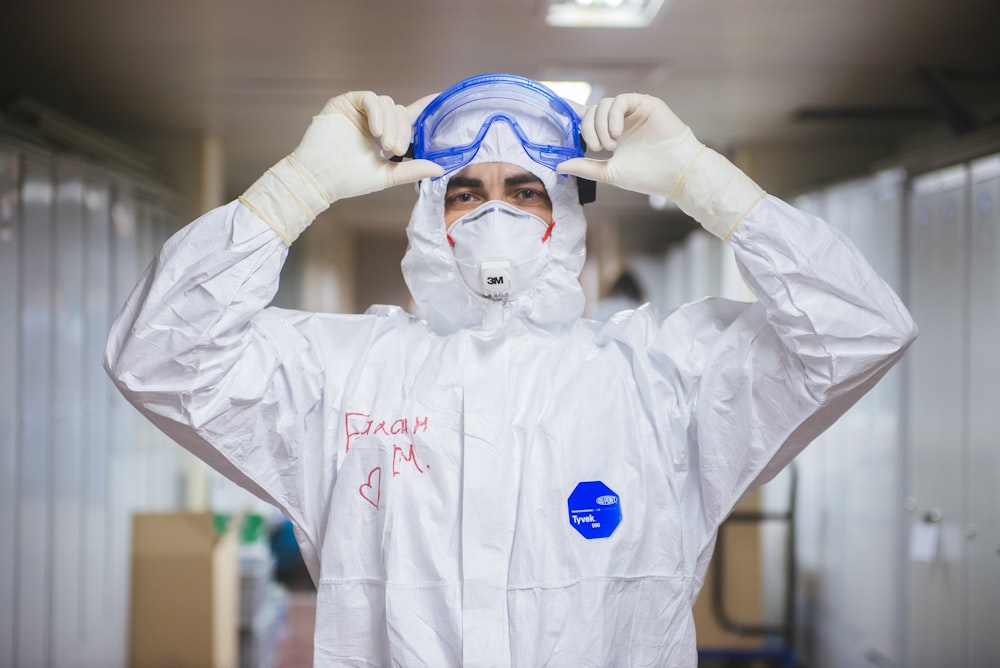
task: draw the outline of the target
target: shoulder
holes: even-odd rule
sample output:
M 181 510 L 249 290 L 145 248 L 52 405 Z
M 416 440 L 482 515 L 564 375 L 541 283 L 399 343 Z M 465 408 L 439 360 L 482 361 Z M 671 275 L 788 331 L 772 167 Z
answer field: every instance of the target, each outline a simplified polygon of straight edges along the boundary
M 679 307 L 664 316 L 648 304 L 637 309 L 618 313 L 606 323 L 593 323 L 597 344 L 604 345 L 615 342 L 654 358 L 671 361 L 674 366 L 698 369 L 711 354 L 712 350 L 728 332 L 732 332 L 736 323 L 757 318 L 763 323 L 763 310 L 759 305 L 717 297 L 708 297 Z M 757 329 L 751 325 L 746 331 Z
M 727 328 L 752 304 L 719 297 L 707 297 L 683 305 L 664 315 L 649 303 L 634 309 L 617 312 L 605 322 L 582 320 L 583 326 L 596 331 L 602 339 L 630 340 L 636 342 L 660 337 L 665 333 L 673 332 L 684 337 L 707 335 Z
M 261 312 L 254 320 L 254 325 L 269 330 L 276 328 L 284 330 L 291 328 L 310 339 L 318 337 L 328 343 L 337 342 L 343 345 L 345 338 L 375 338 L 390 337 L 396 334 L 412 336 L 418 336 L 429 331 L 425 322 L 398 306 L 376 305 L 368 308 L 363 314 L 314 312 L 274 307 L 270 307 Z

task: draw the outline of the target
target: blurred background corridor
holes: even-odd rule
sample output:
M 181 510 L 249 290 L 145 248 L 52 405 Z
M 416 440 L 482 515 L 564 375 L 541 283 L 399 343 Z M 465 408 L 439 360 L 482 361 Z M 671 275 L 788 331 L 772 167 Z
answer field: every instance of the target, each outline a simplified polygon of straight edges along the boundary
M 797 460 L 795 466 L 746 502 L 726 525 L 696 616 L 703 665 L 978 668 L 1000 665 L 1000 356 L 995 342 L 1000 326 L 1000 5 L 996 0 L 445 0 L 348 2 L 344 0 L 42 0 L 6 4 L 0 32 L 0 666 L 134 666 L 137 648 L 153 653 L 181 644 L 173 665 L 310 666 L 314 595 L 282 516 L 194 460 L 138 415 L 113 389 L 100 364 L 110 321 L 163 241 L 200 213 L 232 200 L 297 144 L 309 120 L 331 96 L 351 90 L 373 90 L 405 104 L 474 74 L 501 70 L 540 79 L 582 104 L 631 90 L 659 96 L 708 144 L 737 164 L 769 192 L 821 216 L 846 233 L 905 300 L 922 332 L 902 364 Z M 631 276 L 633 292 L 663 312 L 707 295 L 750 299 L 728 251 L 669 202 L 602 186 L 588 207 L 588 260 L 581 279 L 593 315 L 621 275 Z M 334 204 L 292 247 L 274 304 L 304 310 L 359 313 L 371 304 L 411 305 L 399 268 L 414 190 L 403 187 Z

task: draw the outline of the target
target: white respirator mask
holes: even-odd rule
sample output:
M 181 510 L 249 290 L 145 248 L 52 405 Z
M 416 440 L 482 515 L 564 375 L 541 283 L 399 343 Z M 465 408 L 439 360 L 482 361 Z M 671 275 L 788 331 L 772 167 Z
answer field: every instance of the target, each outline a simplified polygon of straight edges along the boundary
M 475 293 L 497 301 L 506 301 L 520 295 L 538 279 L 548 262 L 549 256 L 549 239 L 555 224 L 501 201 L 489 201 L 456 221 L 449 227 L 448 237 L 463 279 Z

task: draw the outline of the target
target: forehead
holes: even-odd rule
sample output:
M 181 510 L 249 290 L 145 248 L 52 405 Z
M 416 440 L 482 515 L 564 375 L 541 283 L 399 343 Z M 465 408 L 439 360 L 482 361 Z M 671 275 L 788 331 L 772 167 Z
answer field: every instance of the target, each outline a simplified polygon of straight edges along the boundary
M 536 175 L 520 166 L 511 163 L 497 162 L 472 163 L 456 173 L 449 179 L 448 188 L 459 187 L 464 187 L 472 185 L 493 186 L 521 185 L 527 183 L 533 183 L 545 189 L 543 181 Z

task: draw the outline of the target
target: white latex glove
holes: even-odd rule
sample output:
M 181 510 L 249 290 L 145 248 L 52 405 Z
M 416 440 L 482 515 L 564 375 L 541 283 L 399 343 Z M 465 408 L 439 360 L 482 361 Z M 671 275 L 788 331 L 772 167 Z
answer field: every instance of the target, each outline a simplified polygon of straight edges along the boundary
M 443 174 L 443 169 L 433 162 L 422 160 L 391 162 L 388 157 L 403 155 L 411 143 L 413 122 L 431 98 L 425 97 L 407 107 L 395 104 L 391 98 L 370 92 L 350 92 L 331 99 L 311 122 L 298 146 L 291 154 L 274 165 L 241 196 L 240 200 L 270 225 L 287 244 L 291 244 L 316 216 L 337 200 L 361 195 Z
M 587 108 L 582 118 L 581 132 L 589 150 L 613 150 L 613 156 L 605 161 L 583 158 L 572 159 L 557 165 L 557 172 L 594 180 L 639 193 L 669 197 L 710 232 L 725 240 L 765 194 L 753 181 L 721 155 L 701 144 L 689 129 L 662 100 L 646 95 L 631 93 L 603 99 L 598 105 Z

